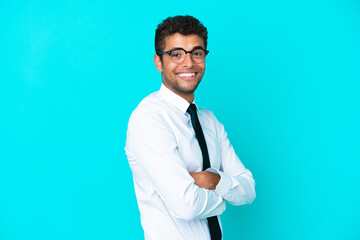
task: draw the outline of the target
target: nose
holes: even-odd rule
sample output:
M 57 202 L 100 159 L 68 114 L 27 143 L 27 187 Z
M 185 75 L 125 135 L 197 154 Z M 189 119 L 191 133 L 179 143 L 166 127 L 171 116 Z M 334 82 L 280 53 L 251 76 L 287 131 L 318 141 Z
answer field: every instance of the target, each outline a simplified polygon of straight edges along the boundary
M 194 62 L 192 58 L 192 54 L 191 53 L 187 53 L 185 56 L 185 58 L 182 64 L 183 67 L 190 67 L 194 66 Z

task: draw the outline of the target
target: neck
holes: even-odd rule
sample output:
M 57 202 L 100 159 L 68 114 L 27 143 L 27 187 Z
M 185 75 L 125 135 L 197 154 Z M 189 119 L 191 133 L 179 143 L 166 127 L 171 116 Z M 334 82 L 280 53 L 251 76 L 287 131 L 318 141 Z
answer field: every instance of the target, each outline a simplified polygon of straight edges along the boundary
M 194 92 L 186 94 L 187 93 L 181 93 L 174 90 L 166 84 L 167 83 L 163 81 L 163 83 L 168 89 L 184 99 L 188 102 L 191 103 L 194 101 Z
M 170 90 L 179 96 L 185 99 L 187 102 L 192 103 L 194 100 L 194 93 L 186 94 L 181 93 L 173 91 L 171 88 Z
M 192 103 L 194 100 L 194 93 L 184 95 L 176 93 L 190 103 Z

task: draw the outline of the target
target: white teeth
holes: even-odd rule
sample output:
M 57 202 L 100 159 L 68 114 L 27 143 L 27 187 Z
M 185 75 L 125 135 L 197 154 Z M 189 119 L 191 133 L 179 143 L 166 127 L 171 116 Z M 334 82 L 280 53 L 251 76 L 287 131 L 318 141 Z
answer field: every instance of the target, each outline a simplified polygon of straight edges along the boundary
M 195 73 L 182 73 L 178 74 L 179 77 L 183 77 L 187 78 L 195 76 Z

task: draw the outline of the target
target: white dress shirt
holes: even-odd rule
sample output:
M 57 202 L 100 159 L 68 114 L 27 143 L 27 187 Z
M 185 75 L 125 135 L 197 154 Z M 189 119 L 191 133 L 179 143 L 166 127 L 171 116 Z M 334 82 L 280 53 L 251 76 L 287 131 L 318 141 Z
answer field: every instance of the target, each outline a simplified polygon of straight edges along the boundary
M 197 107 L 198 116 L 203 130 L 209 154 L 211 168 L 206 170 L 219 174 L 221 178 L 215 190 L 210 190 L 198 187 L 189 173 L 202 171 L 203 157 L 191 123 L 190 116 L 186 111 L 190 104 L 184 99 L 162 85 L 160 90 L 146 97 L 133 112 L 129 120 L 126 145 L 125 149 L 133 175 L 134 185 L 141 217 L 141 222 L 146 240 L 203 240 L 210 239 L 209 231 L 206 218 L 223 213 L 225 209 L 225 202 L 235 205 L 251 203 L 255 197 L 255 184 L 251 172 L 245 168 L 235 153 L 222 124 L 218 122 L 212 112 L 204 108 Z

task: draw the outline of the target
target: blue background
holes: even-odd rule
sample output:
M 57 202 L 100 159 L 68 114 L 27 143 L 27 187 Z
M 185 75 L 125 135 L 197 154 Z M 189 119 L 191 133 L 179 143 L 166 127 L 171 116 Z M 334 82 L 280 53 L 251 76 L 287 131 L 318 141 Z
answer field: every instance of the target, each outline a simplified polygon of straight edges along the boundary
M 360 129 L 359 124 L 360 106 L 360 2 L 355 0 L 249 1 L 160 1 L 155 2 L 139 1 L 60 1 L 1 1 L 0 6 L 0 240 L 115 239 L 142 239 L 143 235 L 130 171 L 124 151 L 128 118 L 141 99 L 160 87 L 161 79 L 153 63 L 155 28 L 165 17 L 182 14 L 191 14 L 200 19 L 209 30 L 207 71 L 196 93 L 196 103 L 212 110 L 225 126 L 231 141 L 246 167 L 251 170 L 256 181 L 257 200 L 251 205 L 235 207 L 229 205 L 222 217 L 225 239 L 360 239 L 360 176 Z

